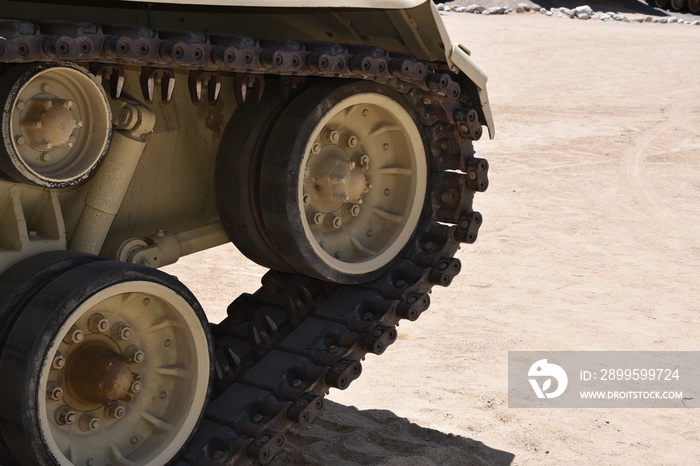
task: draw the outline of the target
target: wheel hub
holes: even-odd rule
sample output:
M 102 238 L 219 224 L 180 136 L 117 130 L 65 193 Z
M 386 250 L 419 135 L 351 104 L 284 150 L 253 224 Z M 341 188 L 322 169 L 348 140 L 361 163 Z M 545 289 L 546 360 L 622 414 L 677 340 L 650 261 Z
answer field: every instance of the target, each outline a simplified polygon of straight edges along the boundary
M 27 110 L 20 124 L 22 133 L 30 147 L 38 151 L 47 151 L 59 147 L 71 149 L 76 138 L 72 133 L 82 126 L 82 122 L 74 117 L 72 110 L 73 104 L 72 100 L 61 99 L 54 96 L 47 97 L 35 97 L 30 100 L 27 106 Z M 18 136 L 19 142 L 23 136 Z
M 105 405 L 114 400 L 131 400 L 130 391 L 133 383 L 139 378 L 138 374 L 131 371 L 131 367 L 127 358 L 103 342 L 97 342 L 82 344 L 69 359 L 66 371 L 67 390 L 74 398 L 82 404 L 92 404 Z
M 369 158 L 365 155 L 358 152 L 354 153 L 354 149 L 357 145 L 358 138 L 349 133 L 343 133 L 341 137 L 338 131 L 327 128 L 319 139 L 312 147 L 305 171 L 303 202 L 308 206 L 307 215 L 313 224 L 328 223 L 323 221 L 331 214 L 336 218 L 345 219 L 360 214 L 359 205 L 363 203 L 362 195 L 371 189 L 367 175 L 369 167 Z M 339 222 L 330 222 L 332 227 Z M 321 219 L 316 213 L 323 214 Z

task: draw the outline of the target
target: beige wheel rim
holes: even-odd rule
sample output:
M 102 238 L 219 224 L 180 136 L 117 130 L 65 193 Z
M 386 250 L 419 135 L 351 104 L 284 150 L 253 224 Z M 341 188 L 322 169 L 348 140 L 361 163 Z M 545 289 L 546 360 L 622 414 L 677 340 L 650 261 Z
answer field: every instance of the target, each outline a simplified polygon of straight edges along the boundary
M 53 187 L 57 185 L 71 185 L 83 180 L 88 173 L 98 164 L 106 150 L 111 131 L 111 113 L 107 99 L 100 84 L 85 71 L 66 66 L 53 66 L 39 71 L 28 79 L 18 91 L 12 102 L 10 118 L 10 132 L 13 163 L 19 172 L 33 183 Z
M 360 274 L 376 271 L 397 257 L 410 238 L 420 218 L 426 193 L 427 162 L 422 138 L 414 120 L 404 107 L 389 97 L 375 93 L 362 93 L 345 98 L 331 108 L 316 126 L 307 144 L 300 174 L 298 199 L 300 211 L 304 213 L 303 226 L 305 235 L 318 257 L 335 270 L 349 274 Z
M 41 385 L 45 390 L 39 397 L 40 424 L 49 450 L 60 465 L 163 465 L 173 458 L 193 432 L 205 403 L 209 380 L 209 351 L 206 335 L 195 313 L 185 299 L 168 287 L 148 281 L 133 281 L 117 284 L 97 293 L 79 306 L 56 334 L 41 372 Z

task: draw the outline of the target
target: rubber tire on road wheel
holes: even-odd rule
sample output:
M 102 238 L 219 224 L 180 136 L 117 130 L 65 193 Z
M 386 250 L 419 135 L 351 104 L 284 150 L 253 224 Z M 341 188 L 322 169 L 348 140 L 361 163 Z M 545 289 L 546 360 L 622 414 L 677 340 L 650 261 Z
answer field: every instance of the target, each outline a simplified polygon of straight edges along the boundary
M 21 261 L 0 274 L 0 358 L 3 352 L 6 340 L 12 329 L 16 320 L 21 314 L 26 304 L 45 286 L 61 274 L 78 266 L 105 259 L 98 256 L 69 251 L 51 251 L 45 253 L 41 253 Z M 0 434 L 0 464 L 10 466 L 16 463 L 5 443 L 4 437 Z
M 246 103 L 237 108 L 228 123 L 220 143 L 216 160 L 215 179 L 217 209 L 222 223 L 231 241 L 246 257 L 262 266 L 285 272 L 294 271 L 280 256 L 270 242 L 262 218 L 260 206 L 260 172 L 263 152 L 272 128 L 283 108 L 279 95 L 279 88 L 275 80 L 267 83 L 266 90 L 260 103 Z
M 273 243 L 284 259 L 300 273 L 337 283 L 354 284 L 372 280 L 386 271 L 409 244 L 425 212 L 429 178 L 423 129 L 415 112 L 402 95 L 390 88 L 373 82 L 325 82 L 307 89 L 288 105 L 273 128 L 273 135 L 265 150 L 261 175 L 261 204 L 266 227 Z

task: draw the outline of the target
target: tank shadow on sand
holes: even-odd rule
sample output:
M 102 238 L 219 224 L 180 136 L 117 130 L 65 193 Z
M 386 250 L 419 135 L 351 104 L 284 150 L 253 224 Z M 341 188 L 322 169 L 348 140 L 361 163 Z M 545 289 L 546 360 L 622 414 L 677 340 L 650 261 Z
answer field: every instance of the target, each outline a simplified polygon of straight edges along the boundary
M 295 427 L 287 435 L 287 446 L 273 461 L 271 465 L 304 464 L 332 464 L 337 466 L 364 465 L 460 465 L 507 466 L 512 464 L 514 457 L 511 453 L 494 449 L 472 439 L 419 426 L 386 410 L 360 410 L 351 406 L 346 406 L 326 400 L 326 405 L 322 414 L 310 427 Z

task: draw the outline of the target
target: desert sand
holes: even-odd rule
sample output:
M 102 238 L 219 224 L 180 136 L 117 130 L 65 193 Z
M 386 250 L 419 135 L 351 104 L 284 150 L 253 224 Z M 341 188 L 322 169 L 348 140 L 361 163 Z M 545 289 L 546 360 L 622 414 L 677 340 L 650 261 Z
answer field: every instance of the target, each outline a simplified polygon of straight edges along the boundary
M 434 288 L 431 308 L 415 323 L 401 323 L 398 341 L 381 356 L 369 356 L 363 365 L 363 376 L 344 391 L 331 391 L 325 411 L 311 428 L 296 428 L 288 435 L 288 447 L 271 464 L 385 465 L 542 464 L 700 464 L 700 411 L 685 409 L 511 409 L 507 403 L 507 354 L 512 350 L 700 350 L 700 26 L 571 20 L 534 14 L 489 16 L 449 13 L 443 16 L 453 40 L 468 45 L 476 61 L 490 74 L 489 93 L 497 127 L 497 139 L 477 141 L 477 155 L 490 160 L 490 190 L 476 196 L 474 205 L 485 217 L 478 241 L 458 252 L 464 268 L 450 288 Z M 221 319 L 230 300 L 242 292 L 256 289 L 263 270 L 242 257 L 230 245 L 188 257 L 167 268 L 194 291 L 214 322 Z

